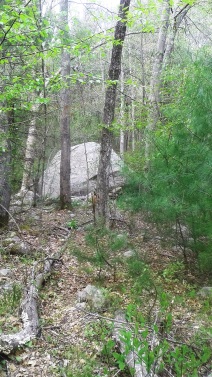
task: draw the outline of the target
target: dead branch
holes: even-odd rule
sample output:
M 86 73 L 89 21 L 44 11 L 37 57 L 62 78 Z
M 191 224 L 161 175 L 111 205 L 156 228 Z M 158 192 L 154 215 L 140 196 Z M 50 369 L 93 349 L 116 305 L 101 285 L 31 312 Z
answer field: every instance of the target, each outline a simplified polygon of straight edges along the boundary
M 25 344 L 38 336 L 40 331 L 38 311 L 38 292 L 41 287 L 50 274 L 53 266 L 54 262 L 61 257 L 57 255 L 54 255 L 50 258 L 45 259 L 43 267 L 43 271 L 36 273 L 36 270 L 39 262 L 36 262 L 32 269 L 29 280 L 26 287 L 23 300 L 20 308 L 22 323 L 23 323 L 22 330 L 14 334 L 0 334 L 0 354 L 8 355 L 16 349 L 20 347 L 25 345 Z
M 120 350 L 121 354 L 125 354 L 125 345 L 122 339 L 122 337 L 121 333 L 123 330 L 128 332 L 130 331 L 131 333 L 131 328 L 125 317 L 125 315 L 123 311 L 117 311 L 116 315 L 115 316 L 114 324 L 113 337 Z M 126 355 L 125 359 L 126 363 L 129 368 L 134 370 L 134 377 L 147 377 L 145 376 L 157 377 L 157 375 L 152 371 L 149 373 L 147 370 L 146 366 L 139 358 L 136 352 L 135 351 L 131 351 Z

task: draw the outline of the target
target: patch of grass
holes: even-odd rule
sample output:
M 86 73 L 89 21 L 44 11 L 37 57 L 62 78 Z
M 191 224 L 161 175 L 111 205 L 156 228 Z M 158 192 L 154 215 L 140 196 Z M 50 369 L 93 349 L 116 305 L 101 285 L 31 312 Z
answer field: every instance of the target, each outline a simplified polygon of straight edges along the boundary
M 90 357 L 87 355 L 81 350 L 76 346 L 69 346 L 63 353 L 63 360 L 65 361 L 64 366 L 59 366 L 56 371 L 56 376 L 59 376 L 64 377 L 62 376 L 71 377 L 91 377 L 95 376 L 93 370 L 96 365 L 95 356 Z
M 74 219 L 71 220 L 66 223 L 67 228 L 70 229 L 77 229 L 78 225 L 77 227 L 77 221 Z
M 171 263 L 163 270 L 162 274 L 165 281 L 168 282 L 172 281 L 176 282 L 182 279 L 185 273 L 185 266 L 183 262 L 178 261 L 176 262 Z
M 18 284 L 14 284 L 12 287 L 12 289 L 4 292 L 0 301 L 0 316 L 4 316 L 8 314 L 13 314 L 15 310 L 19 307 L 20 303 L 20 300 L 22 296 L 22 292 L 21 288 Z

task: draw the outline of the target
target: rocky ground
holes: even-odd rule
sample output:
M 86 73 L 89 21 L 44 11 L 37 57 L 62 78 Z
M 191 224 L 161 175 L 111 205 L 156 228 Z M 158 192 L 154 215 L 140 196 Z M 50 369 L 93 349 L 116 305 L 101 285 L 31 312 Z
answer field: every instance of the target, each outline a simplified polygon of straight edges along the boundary
M 93 372 L 95 376 L 104 376 L 104 361 L 99 357 L 103 341 L 100 329 L 102 321 L 111 323 L 115 309 L 119 307 L 125 308 L 130 301 L 131 280 L 125 275 L 123 268 L 117 267 L 115 279 L 109 265 L 101 276 L 101 286 L 109 293 L 108 297 L 111 302 L 103 311 L 97 314 L 84 305 L 77 305 L 78 292 L 90 284 L 99 286 L 98 276 L 98 269 L 93 267 L 89 262 L 79 260 L 72 254 L 75 249 L 89 252 L 89 248 L 85 241 L 86 227 L 94 221 L 90 203 L 75 205 L 72 211 L 59 211 L 54 204 L 13 213 L 8 232 L 1 235 L 0 270 L 5 269 L 5 275 L 0 276 L 0 293 L 4 298 L 3 286 L 15 283 L 20 287 L 24 288 L 34 261 L 40 261 L 41 266 L 44 259 L 62 250 L 61 259 L 55 263 L 53 272 L 40 293 L 39 304 L 39 311 L 41 330 L 40 337 L 23 347 L 7 358 L 0 356 L 1 367 L 0 372 L 0 377 L 11 376 L 9 377 L 59 376 L 66 377 L 82 375 L 77 373 L 86 369 L 87 360 L 94 360 L 96 365 Z M 185 277 L 184 272 L 179 269 L 176 273 L 182 275 L 168 277 L 171 273 L 167 266 L 181 258 L 181 250 L 174 245 L 166 244 L 154 226 L 145 222 L 140 215 L 134 216 L 124 213 L 119 213 L 119 221 L 113 224 L 115 231 L 122 235 L 128 235 L 130 242 L 119 252 L 119 256 L 122 260 L 125 253 L 130 253 L 134 249 L 150 265 L 153 272 L 161 282 L 174 297 L 179 296 L 179 305 L 172 308 L 173 320 L 173 334 L 177 336 L 180 332 L 182 341 L 192 338 L 197 331 L 208 321 L 210 308 L 204 310 L 204 302 L 198 299 L 196 295 L 188 294 L 198 287 L 194 285 L 195 277 L 190 273 Z M 0 331 L 8 334 L 17 331 L 21 326 L 18 308 L 19 306 L 15 296 L 13 308 L 6 313 L 0 309 Z M 6 247 L 4 239 L 15 239 L 17 243 L 23 243 L 21 256 L 17 249 L 13 248 L 8 252 L 9 242 Z M 149 309 L 151 305 L 155 304 L 153 292 L 147 292 L 147 296 L 140 298 L 149 302 L 144 311 Z M 114 365 L 107 374 L 114 377 L 119 370 Z M 94 325 L 98 324 L 98 334 L 95 334 Z M 87 370 L 85 376 L 94 376 Z M 27 251 L 22 251 L 25 246 Z M 14 295 L 19 296 L 16 291 Z

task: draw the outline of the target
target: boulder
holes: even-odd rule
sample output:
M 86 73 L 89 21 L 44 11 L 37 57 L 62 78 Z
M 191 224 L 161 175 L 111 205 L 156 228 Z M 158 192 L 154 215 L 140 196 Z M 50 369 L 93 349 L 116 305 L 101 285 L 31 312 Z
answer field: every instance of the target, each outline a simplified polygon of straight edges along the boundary
M 80 196 L 87 195 L 95 190 L 98 168 L 100 148 L 100 144 L 93 142 L 87 142 L 71 147 L 71 192 L 73 196 Z M 51 198 L 57 198 L 60 194 L 60 168 L 61 150 L 54 157 L 45 171 L 44 174 L 43 190 L 42 195 Z M 111 190 L 122 185 L 123 185 L 123 178 L 120 173 L 122 161 L 120 157 L 112 150 L 111 156 L 111 160 L 109 182 Z

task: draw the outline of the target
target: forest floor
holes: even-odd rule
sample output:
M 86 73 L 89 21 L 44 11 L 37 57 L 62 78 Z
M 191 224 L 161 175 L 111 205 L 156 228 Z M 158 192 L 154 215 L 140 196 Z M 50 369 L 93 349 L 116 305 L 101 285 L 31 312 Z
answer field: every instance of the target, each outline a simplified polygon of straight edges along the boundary
M 39 303 L 39 310 L 41 333 L 39 338 L 31 342 L 7 358 L 0 356 L 0 377 L 33 377 L 37 376 L 44 377 L 57 376 L 68 377 L 117 376 L 121 377 L 130 375 L 128 371 L 119 372 L 116 364 L 110 360 L 111 356 L 102 352 L 110 333 L 115 311 L 120 308 L 126 309 L 128 305 L 140 302 L 140 308 L 144 316 L 149 314 L 156 323 L 159 311 L 158 306 L 158 298 L 153 288 L 137 291 L 137 300 L 135 294 L 137 289 L 132 276 L 128 274 L 127 267 L 118 261 L 123 260 L 123 253 L 129 250 L 134 250 L 150 269 L 155 285 L 167 293 L 167 302 L 164 306 L 166 313 L 171 312 L 172 318 L 172 328 L 170 334 L 170 341 L 187 344 L 198 344 L 204 335 L 208 344 L 212 344 L 209 332 L 211 313 L 211 308 L 208 300 L 201 298 L 196 294 L 203 282 L 196 274 L 195 267 L 186 274 L 182 261 L 182 251 L 172 243 L 164 241 L 164 235 L 157 230 L 154 224 L 146 222 L 140 214 L 132 214 L 128 212 L 119 211 L 120 219 L 114 226 L 113 232 L 126 236 L 126 241 L 122 248 L 117 251 L 116 277 L 109 265 L 104 266 L 99 275 L 99 268 L 88 261 L 78 258 L 74 255 L 76 251 L 86 252 L 90 255 L 91 249 L 86 240 L 89 225 L 93 223 L 91 204 L 75 205 L 72 211 L 57 209 L 55 204 L 34 208 L 14 214 L 14 218 L 21 232 L 21 236 L 32 248 L 32 254 L 24 256 L 10 255 L 1 248 L 0 259 L 0 267 L 12 269 L 13 278 L 17 285 L 24 287 L 34 261 L 42 260 L 58 251 L 63 250 L 61 261 L 55 264 L 53 272 L 40 292 Z M 103 313 L 95 314 L 88 310 L 81 310 L 76 307 L 77 293 L 89 284 L 103 287 L 107 293 L 109 303 Z M 21 326 L 19 315 L 19 301 L 13 298 L 13 304 L 8 312 L 0 311 L 0 331 L 7 334 L 17 332 Z M 10 231 L 16 232 L 16 223 L 11 219 L 10 224 Z M 208 363 L 198 374 L 202 376 L 207 374 Z M 1 234 L 2 240 L 8 234 Z M 68 229 L 68 224 L 73 229 Z

